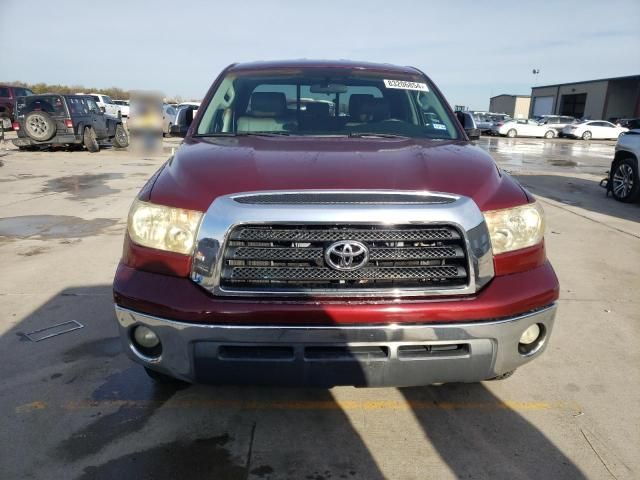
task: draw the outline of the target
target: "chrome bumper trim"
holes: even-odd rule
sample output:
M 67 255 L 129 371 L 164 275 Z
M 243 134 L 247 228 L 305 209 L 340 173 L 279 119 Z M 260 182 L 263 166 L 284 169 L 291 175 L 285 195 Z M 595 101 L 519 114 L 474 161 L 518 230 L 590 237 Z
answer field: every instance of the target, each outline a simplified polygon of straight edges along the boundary
M 142 314 L 116 305 L 115 309 L 121 337 L 128 355 L 135 361 L 153 369 L 190 382 L 209 381 L 225 383 L 271 383 L 269 374 L 277 373 L 276 381 L 287 380 L 285 384 L 346 384 L 372 386 L 404 386 L 451 382 L 474 382 L 484 380 L 515 369 L 540 355 L 545 349 L 554 324 L 556 304 L 542 309 L 506 319 L 458 324 L 339 326 L 278 326 L 218 325 L 187 323 Z M 361 358 L 350 362 L 309 360 L 304 353 L 306 347 L 380 347 L 389 354 L 385 359 Z M 271 359 L 223 359 L 217 353 L 221 346 L 247 346 L 290 347 L 293 354 L 292 358 L 282 362 Z M 412 345 L 431 346 L 443 346 L 450 344 L 466 344 L 467 354 L 445 355 L 413 359 L 399 358 L 399 347 Z M 145 325 L 154 330 L 162 342 L 162 354 L 157 358 L 150 358 L 141 354 L 132 344 L 132 329 L 138 325 Z M 518 342 L 524 330 L 534 323 L 544 324 L 545 335 L 537 349 L 528 355 L 518 353 Z

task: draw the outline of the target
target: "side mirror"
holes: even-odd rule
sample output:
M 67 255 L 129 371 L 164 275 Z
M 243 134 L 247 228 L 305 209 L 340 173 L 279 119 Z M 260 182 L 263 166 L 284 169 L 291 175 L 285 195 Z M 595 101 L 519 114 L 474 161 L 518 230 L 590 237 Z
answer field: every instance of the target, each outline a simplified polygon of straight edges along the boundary
M 472 129 L 465 129 L 465 131 L 470 140 L 476 140 L 480 139 L 481 133 L 479 129 L 478 128 L 474 128 Z
M 101 106 L 100 108 L 99 106 L 99 109 L 101 113 L 105 113 L 106 111 L 105 107 Z
M 470 140 L 478 140 L 480 137 L 480 130 L 476 128 L 475 123 L 471 114 L 460 111 L 456 112 L 456 116 L 459 122 L 467 134 Z
M 187 127 L 179 125 L 172 125 L 170 129 L 170 136 L 184 138 L 186 134 L 187 128 Z

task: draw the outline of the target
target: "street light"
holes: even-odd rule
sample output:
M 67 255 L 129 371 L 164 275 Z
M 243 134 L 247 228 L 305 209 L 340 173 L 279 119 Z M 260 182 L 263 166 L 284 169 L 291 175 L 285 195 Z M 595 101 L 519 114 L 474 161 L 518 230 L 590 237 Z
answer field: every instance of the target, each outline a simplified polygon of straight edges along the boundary
M 534 85 L 538 84 L 537 83 L 537 77 L 541 70 L 533 68 L 532 73 L 534 76 Z

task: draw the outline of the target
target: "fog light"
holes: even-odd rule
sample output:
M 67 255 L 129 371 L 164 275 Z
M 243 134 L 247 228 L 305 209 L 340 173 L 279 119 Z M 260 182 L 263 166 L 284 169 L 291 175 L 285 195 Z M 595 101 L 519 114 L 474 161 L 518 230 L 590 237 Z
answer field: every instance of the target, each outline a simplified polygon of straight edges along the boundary
M 145 326 L 137 326 L 134 331 L 134 339 L 138 345 L 147 349 L 152 349 L 158 346 L 160 342 L 158 337 L 152 330 Z
M 533 324 L 524 331 L 520 339 L 520 343 L 525 345 L 529 345 L 535 342 L 539 338 L 541 330 L 538 324 Z

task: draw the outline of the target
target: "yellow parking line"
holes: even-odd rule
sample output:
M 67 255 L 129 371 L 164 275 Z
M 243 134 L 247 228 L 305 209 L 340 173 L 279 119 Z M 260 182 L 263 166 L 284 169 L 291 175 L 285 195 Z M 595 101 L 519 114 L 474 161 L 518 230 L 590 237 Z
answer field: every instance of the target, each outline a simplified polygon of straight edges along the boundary
M 18 406 L 15 409 L 16 413 L 24 413 L 36 410 L 41 410 L 46 408 L 47 406 L 48 405 L 44 402 L 40 401 L 36 401 Z

